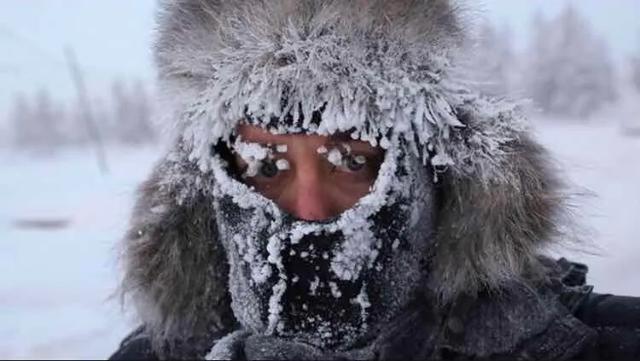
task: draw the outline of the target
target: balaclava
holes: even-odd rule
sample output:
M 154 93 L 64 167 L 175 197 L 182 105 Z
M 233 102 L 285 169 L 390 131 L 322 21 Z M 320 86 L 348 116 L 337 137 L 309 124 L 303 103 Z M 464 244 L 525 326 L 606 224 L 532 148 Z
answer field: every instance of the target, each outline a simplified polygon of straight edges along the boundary
M 214 340 L 241 328 L 244 332 L 336 350 L 349 348 L 393 318 L 423 292 L 432 294 L 443 304 L 520 281 L 542 268 L 537 260 L 538 251 L 556 231 L 555 220 L 564 196 L 547 164 L 544 150 L 529 137 L 518 106 L 504 100 L 483 97 L 468 86 L 459 62 L 466 44 L 460 6 L 452 0 L 163 0 L 158 17 L 158 34 L 155 51 L 164 108 L 163 120 L 172 125 L 173 145 L 143 186 L 125 242 L 125 292 L 133 298 L 157 351 L 168 343 L 206 353 Z M 269 150 L 244 142 L 234 133 L 241 122 L 257 125 L 272 133 L 333 135 L 340 132 L 384 149 L 384 158 L 371 192 L 337 217 L 317 223 L 296 219 L 250 188 L 230 170 L 225 148 L 254 163 L 269 157 Z M 526 332 L 537 332 L 548 325 L 544 321 Z M 525 337 L 519 332 L 505 349 Z M 497 312 L 509 322 L 516 318 Z
M 226 162 L 218 153 L 214 156 L 212 168 L 215 180 L 215 207 L 220 239 L 224 245 L 230 265 L 229 283 L 234 314 L 243 327 L 255 333 L 290 338 L 324 348 L 349 347 L 361 336 L 393 317 L 414 298 L 425 283 L 425 273 L 433 233 L 434 190 L 431 175 L 416 152 L 407 147 L 408 142 L 394 133 L 382 142 L 386 145 L 385 157 L 370 193 L 359 200 L 356 205 L 332 219 L 324 221 L 304 221 L 287 214 L 274 203 L 230 175 Z M 270 149 L 236 141 L 232 147 L 252 166 L 251 162 L 259 162 L 269 157 Z M 331 161 L 339 162 L 340 154 L 335 148 L 326 152 Z

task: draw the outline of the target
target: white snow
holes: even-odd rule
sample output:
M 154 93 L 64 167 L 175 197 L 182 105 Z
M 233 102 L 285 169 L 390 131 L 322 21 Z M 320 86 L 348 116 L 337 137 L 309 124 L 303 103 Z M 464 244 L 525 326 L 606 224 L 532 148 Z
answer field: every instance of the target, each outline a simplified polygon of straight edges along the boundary
M 317 289 L 320 284 L 320 280 L 317 275 L 316 277 L 315 275 L 314 281 L 310 282 L 310 294 L 315 296 L 317 292 Z
M 244 142 L 239 136 L 233 144 L 233 151 L 241 157 L 243 161 L 247 163 L 247 168 L 242 177 L 255 177 L 259 172 L 263 160 L 272 157 L 272 150 L 258 143 Z
M 266 260 L 260 255 L 258 250 L 252 242 L 249 242 L 240 235 L 236 234 L 233 238 L 233 241 L 237 246 L 239 252 L 242 256 L 242 260 L 251 266 L 251 276 L 253 281 L 259 284 L 264 283 L 271 275 L 272 271 Z
M 618 122 L 622 120 L 608 115 L 604 115 L 584 125 L 569 120 L 563 125 L 564 119 L 539 121 L 536 128 L 540 141 L 552 150 L 555 157 L 566 171 L 575 191 L 584 191 L 593 192 L 592 196 L 587 195 L 580 198 L 575 210 L 579 219 L 588 229 L 582 237 L 593 244 L 590 250 L 597 254 L 582 253 L 570 249 L 560 250 L 556 252 L 573 260 L 585 263 L 589 266 L 588 283 L 595 285 L 595 292 L 640 296 L 640 284 L 637 279 L 640 269 L 640 136 L 628 136 Z
M 329 282 L 329 284 L 332 296 L 337 299 L 341 298 L 342 297 L 342 293 L 340 290 L 338 285 L 334 282 Z
M 351 146 L 347 143 L 342 143 L 338 147 L 334 147 L 329 150 L 324 146 L 322 146 L 317 149 L 317 153 L 326 157 L 327 161 L 337 167 L 347 167 L 347 162 L 348 156 L 351 156 L 352 152 Z M 367 158 L 362 155 L 358 155 L 354 157 L 355 162 L 361 165 L 366 164 Z M 385 138 L 386 146 L 384 149 L 388 149 L 391 145 L 390 141 Z M 343 150 L 338 149 L 342 148 Z
M 354 158 L 354 159 L 356 163 L 361 165 L 365 164 L 367 160 L 365 156 L 359 155 Z
M 135 189 L 147 173 L 160 153 L 158 149 L 109 149 L 107 153 L 111 173 L 101 176 L 91 151 L 83 150 L 62 152 L 51 158 L 33 159 L 16 154 L 0 153 L 0 316 L 0 359 L 14 358 L 43 359 L 57 358 L 104 359 L 115 351 L 123 337 L 134 328 L 135 324 L 122 315 L 118 298 L 113 296 L 117 286 L 117 243 L 124 233 L 127 225 Z M 69 221 L 65 228 L 36 230 L 16 227 L 15 222 L 30 219 L 56 219 Z
M 276 165 L 277 169 L 281 171 L 290 169 L 290 163 L 285 159 L 279 159 L 276 161 Z
M 327 158 L 328 161 L 335 166 L 339 167 L 342 166 L 343 158 L 342 154 L 340 150 L 336 148 L 332 148 L 328 153 Z
M 288 146 L 285 144 L 280 144 L 276 146 L 276 149 L 278 153 L 286 153 L 288 150 Z
M 276 285 L 272 288 L 273 292 L 269 300 L 268 319 L 268 327 L 266 331 L 267 335 L 273 334 L 280 323 L 280 314 L 283 308 L 281 301 L 283 295 L 286 290 L 286 283 L 285 279 L 280 279 Z
M 372 306 L 371 305 L 366 288 L 366 283 L 364 283 L 361 288 L 360 292 L 359 293 L 355 298 L 351 300 L 351 304 L 358 304 L 361 310 L 361 320 L 365 321 L 367 318 L 367 309 Z

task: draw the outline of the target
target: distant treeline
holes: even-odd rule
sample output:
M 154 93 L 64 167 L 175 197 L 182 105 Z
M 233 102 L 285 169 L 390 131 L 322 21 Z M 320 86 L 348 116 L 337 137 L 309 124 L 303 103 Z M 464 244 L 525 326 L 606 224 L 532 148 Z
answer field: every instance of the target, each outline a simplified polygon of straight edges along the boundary
M 536 107 L 546 115 L 564 117 L 587 118 L 605 106 L 617 100 L 621 88 L 627 89 L 635 87 L 635 92 L 640 91 L 640 43 L 635 57 L 628 59 L 622 67 L 616 68 L 611 58 L 610 48 L 603 38 L 599 37 L 592 28 L 588 20 L 581 15 L 577 8 L 569 6 L 554 18 L 548 19 L 537 13 L 533 19 L 532 37 L 523 51 L 516 52 L 512 43 L 511 32 L 508 27 L 498 28 L 491 24 L 480 25 L 475 56 L 469 60 L 471 67 L 478 71 L 479 87 L 486 93 L 499 96 L 513 96 L 531 99 Z
M 131 145 L 140 145 L 153 142 L 157 139 L 157 132 L 152 124 L 154 97 L 148 86 L 141 81 L 131 81 L 115 80 L 112 85 L 110 95 L 105 99 L 91 98 L 89 107 L 76 101 L 69 104 L 63 104 L 55 100 L 47 89 L 42 89 L 36 93 L 29 95 L 21 94 L 16 96 L 9 117 L 9 143 L 16 149 L 38 152 L 48 152 L 59 148 L 75 146 L 85 146 L 97 141 L 109 144 L 117 143 Z

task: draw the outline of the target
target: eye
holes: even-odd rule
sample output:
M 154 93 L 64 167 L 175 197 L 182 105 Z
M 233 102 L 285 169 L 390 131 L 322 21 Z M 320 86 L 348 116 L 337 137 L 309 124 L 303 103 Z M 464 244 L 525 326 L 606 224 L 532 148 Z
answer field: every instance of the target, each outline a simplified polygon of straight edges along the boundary
M 337 146 L 328 151 L 325 147 L 318 148 L 317 152 L 327 159 L 327 161 L 333 165 L 331 172 L 338 170 L 347 173 L 362 175 L 366 173 L 377 173 L 377 164 L 379 165 L 377 152 L 374 154 L 365 153 L 357 151 L 352 153 L 352 148 L 348 144 L 342 145 Z
M 367 159 L 365 156 L 361 155 L 352 155 L 350 154 L 343 157 L 343 163 L 346 168 L 350 171 L 355 172 L 361 171 L 366 165 L 367 163 Z
M 272 179 L 276 177 L 281 173 L 290 169 L 290 163 L 285 159 L 275 159 L 271 158 L 260 161 L 254 169 L 253 175 L 249 175 L 249 177 L 257 176 L 263 178 Z
M 279 168 L 275 161 L 268 159 L 270 160 L 263 160 L 259 169 L 259 175 L 266 178 L 274 178 L 278 173 L 280 169 Z

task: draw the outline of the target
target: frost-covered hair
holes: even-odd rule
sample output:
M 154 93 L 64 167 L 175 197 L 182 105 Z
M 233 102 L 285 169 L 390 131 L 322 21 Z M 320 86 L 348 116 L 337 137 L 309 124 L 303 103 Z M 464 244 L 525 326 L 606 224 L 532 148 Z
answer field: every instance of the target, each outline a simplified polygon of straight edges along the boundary
M 439 174 L 438 228 L 435 254 L 428 286 L 446 304 L 461 295 L 498 289 L 515 280 L 526 280 L 544 270 L 537 260 L 538 251 L 556 235 L 563 198 L 560 185 L 550 168 L 545 151 L 528 134 L 517 106 L 473 93 L 457 78 L 456 57 L 466 40 L 460 5 L 448 0 L 166 0 L 161 2 L 155 52 L 168 120 L 175 132 L 175 147 L 159 164 L 143 186 L 124 245 L 125 271 L 123 289 L 137 304 L 141 318 L 157 341 L 203 337 L 230 329 L 234 322 L 227 287 L 228 268 L 212 217 L 211 195 L 205 186 L 210 180 L 210 154 L 212 145 L 230 136 L 240 120 L 270 119 L 271 132 L 303 131 L 324 134 L 345 131 L 383 147 L 389 130 L 401 133 Z M 321 120 L 313 122 L 313 112 L 321 113 Z

